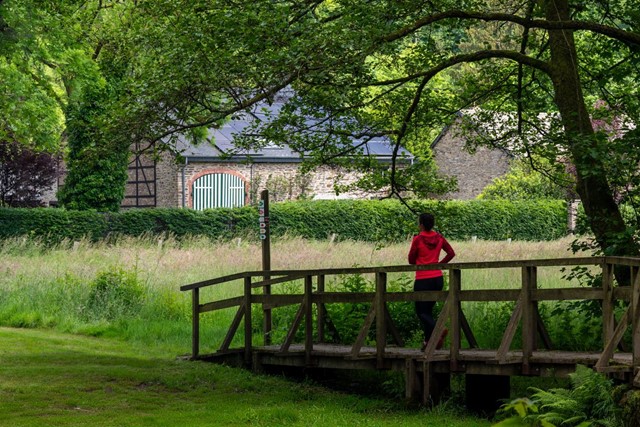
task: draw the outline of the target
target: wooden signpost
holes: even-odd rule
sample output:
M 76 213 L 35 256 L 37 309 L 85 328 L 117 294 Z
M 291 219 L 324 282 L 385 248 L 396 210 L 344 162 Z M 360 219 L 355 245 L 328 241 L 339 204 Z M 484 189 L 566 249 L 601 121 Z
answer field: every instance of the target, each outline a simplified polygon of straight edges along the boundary
M 269 210 L 269 197 L 268 190 L 262 190 L 258 207 L 259 211 L 259 217 L 260 237 L 262 244 L 262 270 L 266 272 L 271 270 L 270 241 Z M 271 341 L 270 333 L 272 328 L 272 323 L 271 308 L 264 308 L 264 339 L 265 345 L 269 345 Z M 264 295 L 271 295 L 271 286 L 268 285 L 263 288 Z M 263 278 L 265 280 L 269 280 L 270 276 L 265 274 Z

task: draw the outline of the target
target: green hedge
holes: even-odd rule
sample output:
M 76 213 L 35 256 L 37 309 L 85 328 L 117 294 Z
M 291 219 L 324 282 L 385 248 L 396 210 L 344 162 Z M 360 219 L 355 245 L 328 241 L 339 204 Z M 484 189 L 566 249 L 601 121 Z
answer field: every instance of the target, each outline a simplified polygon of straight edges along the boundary
M 95 240 L 114 235 L 137 236 L 152 234 L 170 234 L 178 238 L 193 235 L 221 238 L 258 235 L 258 213 L 255 207 L 198 211 L 184 209 L 136 209 L 113 213 L 100 213 L 88 211 L 70 211 L 59 209 L 20 209 L 0 208 L 0 239 L 26 235 L 54 241 L 79 239 L 85 237 Z M 326 239 L 335 234 L 337 238 L 368 241 L 401 241 L 417 231 L 416 216 L 398 201 L 335 200 L 331 201 L 298 201 L 272 204 L 270 214 L 272 237 L 288 235 L 316 239 Z M 465 240 L 475 236 L 480 239 L 499 240 L 510 238 L 517 240 L 550 240 L 560 238 L 566 234 L 567 215 L 565 202 L 556 200 L 525 202 L 495 201 L 414 201 L 410 205 L 418 212 L 432 212 L 436 217 L 436 229 L 452 240 Z

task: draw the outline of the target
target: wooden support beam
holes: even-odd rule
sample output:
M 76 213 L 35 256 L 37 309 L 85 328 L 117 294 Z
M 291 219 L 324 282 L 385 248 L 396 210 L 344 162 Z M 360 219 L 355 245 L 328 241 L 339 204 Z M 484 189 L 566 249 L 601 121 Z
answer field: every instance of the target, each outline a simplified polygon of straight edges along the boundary
M 200 326 L 199 317 L 200 313 L 199 292 L 199 288 L 194 288 L 192 291 L 192 358 L 197 358 L 199 354 L 199 324 Z
M 252 362 L 252 358 L 251 354 L 252 350 L 252 325 L 251 306 L 252 302 L 251 295 L 252 297 L 251 277 L 246 277 L 244 280 L 244 294 L 245 300 L 244 304 L 245 308 L 244 313 L 244 361 L 247 366 L 250 366 Z
M 615 349 L 622 338 L 630 322 L 630 317 L 631 305 L 625 311 L 618 324 L 611 338 L 607 343 L 600 357 L 595 366 L 597 371 L 598 370 L 605 367 L 609 365 L 609 361 L 612 357 Z
M 422 358 L 428 361 L 432 359 L 434 353 L 436 348 L 437 342 L 444 330 L 445 325 L 449 317 L 453 298 L 451 292 L 442 308 L 435 325 L 431 338 L 427 344 L 424 350 L 424 354 Z
M 313 350 L 313 319 L 312 310 L 313 308 L 311 300 L 313 291 L 313 276 L 305 276 L 305 301 L 304 299 L 305 315 L 305 366 L 311 366 L 311 354 Z
M 522 350 L 523 356 L 522 364 L 523 374 L 530 374 L 530 359 L 534 350 L 536 349 L 537 334 L 535 312 L 535 304 L 531 297 L 533 291 L 537 286 L 537 267 L 532 266 L 522 267 L 523 304 L 522 305 L 522 340 L 523 346 Z
M 305 303 L 303 302 L 300 306 L 295 316 L 292 324 L 283 343 L 280 348 L 280 352 L 284 353 L 287 352 L 294 339 L 306 311 Z
M 603 349 L 608 342 L 612 339 L 615 328 L 615 320 L 613 292 L 613 266 L 608 263 L 602 263 L 602 282 L 603 298 L 602 302 L 603 320 Z
M 497 363 L 507 363 L 506 356 L 509 350 L 522 316 L 522 310 L 524 298 L 524 290 L 521 291 L 521 297 L 517 301 L 505 331 L 500 345 L 496 355 Z
M 461 289 L 461 270 L 457 269 L 451 269 L 449 272 L 449 291 L 451 295 L 451 307 L 449 311 L 450 317 L 450 325 L 451 329 L 450 334 L 451 339 L 450 350 L 450 369 L 454 372 L 458 370 L 458 364 L 461 341 L 460 337 L 461 325 L 460 321 L 461 303 L 459 298 Z M 441 335 L 436 335 L 432 340 L 437 340 Z
M 375 304 L 372 303 L 369 311 L 364 321 L 364 323 L 356 339 L 349 356 L 351 358 L 357 358 L 364 343 L 366 337 L 369 331 L 374 319 L 376 315 L 375 310 Z
M 386 317 L 384 314 L 386 311 L 385 297 L 387 281 L 387 274 L 383 272 L 376 273 L 375 279 L 376 281 L 376 290 L 374 302 L 376 317 L 376 350 L 377 368 L 381 370 L 384 366 L 384 361 L 386 342 L 386 336 L 387 332 L 385 323 Z
M 238 309 L 234 317 L 221 346 L 218 352 L 224 352 L 228 351 L 228 350 L 242 319 L 244 315 L 245 310 L 245 306 L 243 303 Z
M 323 344 L 325 341 L 325 332 L 326 316 L 327 312 L 324 303 L 316 303 L 317 315 L 316 313 L 318 342 Z M 325 291 L 325 276 L 320 274 L 317 278 L 317 286 L 316 295 L 322 296 Z
M 458 310 L 459 312 L 460 324 L 463 332 L 471 348 L 478 348 L 478 344 L 476 339 L 473 333 L 466 317 L 462 309 L 461 303 L 459 302 Z
M 407 358 L 405 361 L 405 395 L 406 399 L 411 400 L 415 400 L 416 394 L 420 389 L 417 374 L 416 366 L 416 362 L 411 358 Z
M 640 369 L 640 267 L 632 266 L 631 269 L 631 276 L 633 292 L 632 305 L 631 303 L 632 311 L 631 310 L 632 317 L 632 344 L 633 366 L 636 368 Z

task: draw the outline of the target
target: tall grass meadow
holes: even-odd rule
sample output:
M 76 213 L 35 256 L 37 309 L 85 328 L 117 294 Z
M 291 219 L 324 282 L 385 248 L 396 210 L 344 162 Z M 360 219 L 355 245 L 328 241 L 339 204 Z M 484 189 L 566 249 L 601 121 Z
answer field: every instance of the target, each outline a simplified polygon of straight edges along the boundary
M 191 335 L 191 294 L 178 291 L 181 285 L 239 272 L 261 270 L 261 250 L 259 242 L 242 239 L 214 241 L 205 238 L 177 239 L 148 237 L 141 238 L 119 238 L 103 242 L 64 241 L 54 246 L 45 245 L 35 239 L 17 238 L 0 241 L 0 325 L 18 327 L 41 327 L 81 334 L 112 337 L 163 346 L 177 354 L 189 352 Z M 406 264 L 409 242 L 382 246 L 371 243 L 348 241 L 336 242 L 283 238 L 272 241 L 272 269 L 303 269 Z M 456 262 L 554 258 L 571 256 L 568 238 L 551 242 L 479 241 L 452 242 L 457 253 Z M 513 308 L 513 303 L 464 303 L 463 308 L 481 347 L 497 348 Z M 544 305 L 541 310 L 554 341 L 575 349 L 587 349 L 598 337 L 585 338 L 591 326 L 574 311 Z M 463 271 L 462 289 L 516 289 L 520 287 L 520 271 L 516 269 Z M 203 352 L 214 351 L 222 341 L 236 309 L 226 309 L 201 315 L 201 344 Z M 364 306 L 337 304 L 327 309 L 344 341 L 357 333 L 368 308 Z M 418 326 L 411 303 L 395 303 L 391 310 L 395 321 L 410 345 L 419 345 Z M 373 277 L 351 277 L 330 278 L 327 288 L 357 291 L 373 290 Z M 202 289 L 201 302 L 242 295 L 242 281 Z M 559 268 L 541 268 L 538 275 L 540 287 L 561 287 L 577 284 L 567 282 Z M 284 336 L 295 309 L 284 307 L 275 310 L 274 340 Z M 390 275 L 390 290 L 412 291 L 412 276 Z M 273 292 L 300 292 L 299 283 L 274 288 Z M 254 308 L 257 314 L 254 321 L 257 342 L 261 342 L 260 310 Z M 240 344 L 243 332 L 241 327 L 236 338 Z

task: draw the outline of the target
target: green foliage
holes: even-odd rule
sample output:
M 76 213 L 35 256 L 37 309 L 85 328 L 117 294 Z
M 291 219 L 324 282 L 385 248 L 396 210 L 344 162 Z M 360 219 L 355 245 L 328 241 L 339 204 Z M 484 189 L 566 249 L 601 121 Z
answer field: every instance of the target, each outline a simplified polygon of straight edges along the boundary
M 145 290 L 139 282 L 135 271 L 129 271 L 115 267 L 99 272 L 91 284 L 87 304 L 86 313 L 89 318 L 93 320 L 97 320 L 102 319 L 110 321 L 124 315 L 131 315 L 139 311 L 144 301 Z
M 569 196 L 568 183 L 564 187 L 549 178 L 549 176 L 537 171 L 533 170 L 529 164 L 521 161 L 514 164 L 509 172 L 505 175 L 494 179 L 492 183 L 485 187 L 478 197 L 478 199 L 485 200 L 521 200 L 544 199 L 565 199 Z
M 107 237 L 169 234 L 178 237 L 201 235 L 214 239 L 248 235 L 257 236 L 258 226 L 257 210 L 249 206 L 231 209 L 224 208 L 201 211 L 182 209 L 134 209 L 106 214 L 88 211 L 33 209 L 0 209 L 0 238 L 20 236 L 40 237 L 52 242 L 87 237 L 95 240 Z M 373 201 L 355 200 L 320 201 L 277 202 L 271 205 L 270 218 L 272 236 L 289 235 L 321 240 L 327 239 L 333 234 L 342 240 L 385 242 L 404 241 L 417 230 L 416 218 L 404 205 L 394 200 Z M 566 210 L 563 201 L 537 201 L 448 201 L 415 201 L 410 204 L 415 211 L 435 213 L 436 229 L 452 240 L 466 240 L 474 236 L 486 240 L 499 240 L 510 238 L 517 240 L 552 240 L 566 235 Z
M 578 365 L 575 372 L 570 375 L 571 385 L 570 389 L 556 388 L 547 391 L 535 388 L 531 399 L 518 399 L 506 404 L 501 408 L 502 412 L 508 415 L 515 413 L 513 417 L 496 424 L 495 427 L 521 426 L 552 427 L 556 426 L 579 427 L 612 427 L 620 425 L 620 414 L 621 410 L 614 399 L 614 389 L 613 382 L 602 375 L 585 366 Z
M 69 152 L 67 163 L 68 174 L 58 196 L 61 205 L 69 209 L 80 210 L 95 209 L 101 211 L 118 211 L 124 195 L 127 178 L 127 167 L 130 154 L 129 143 L 119 144 L 117 139 L 108 134 L 105 122 L 110 94 L 108 88 L 95 83 L 83 87 L 81 92 L 70 103 L 67 114 L 67 125 Z

